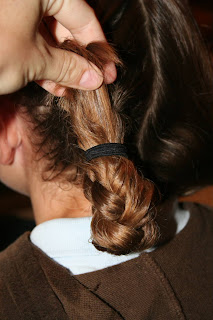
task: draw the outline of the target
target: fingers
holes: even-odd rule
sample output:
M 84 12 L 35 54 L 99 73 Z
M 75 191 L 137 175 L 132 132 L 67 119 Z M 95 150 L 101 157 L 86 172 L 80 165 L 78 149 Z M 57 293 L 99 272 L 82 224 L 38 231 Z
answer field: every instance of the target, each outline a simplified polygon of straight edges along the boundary
M 36 77 L 36 82 L 46 90 L 53 94 L 57 96 L 63 96 L 65 91 L 65 86 L 71 86 L 75 88 L 84 89 L 95 89 L 100 86 L 103 80 L 103 77 L 100 71 L 78 55 L 66 52 L 59 49 L 54 50 L 55 46 L 55 42 L 51 35 L 55 34 L 54 35 L 54 39 L 59 27 L 59 29 L 63 34 L 64 36 L 67 35 L 68 30 L 66 29 L 52 17 L 47 18 L 40 25 L 39 31 L 42 37 L 38 36 L 38 42 L 41 41 L 42 45 L 40 47 L 44 46 L 46 49 L 42 51 L 41 57 L 43 61 L 39 60 L 42 66 L 44 61 L 45 61 L 44 67 L 37 69 L 40 71 L 35 74 L 39 74 L 39 78 L 53 79 L 51 80 L 38 80 Z M 51 61 L 50 68 L 48 68 L 49 62 L 47 61 Z M 57 41 L 62 43 L 62 38 L 61 41 Z M 70 75 L 70 79 L 66 79 L 69 77 Z
M 43 50 L 43 45 L 39 55 L 37 53 L 36 58 L 37 60 L 35 64 L 38 67 L 35 73 L 35 80 L 40 80 L 47 79 L 51 81 L 43 81 L 38 83 L 45 89 L 53 93 L 53 90 L 58 90 L 58 84 L 62 87 L 71 87 L 80 89 L 85 90 L 92 90 L 96 89 L 101 86 L 103 81 L 103 77 L 101 71 L 93 64 L 88 62 L 83 58 L 77 54 L 60 49 L 52 47 L 45 43 L 45 50 Z M 59 90 L 60 94 L 57 93 L 57 95 L 61 95 L 62 90 Z M 55 85 L 51 83 L 55 81 Z M 40 59 L 38 62 L 38 55 Z
M 73 37 L 68 29 L 67 29 L 61 24 L 53 17 L 45 17 L 44 19 L 46 26 L 51 34 L 55 40 L 57 44 L 61 43 L 68 39 L 73 39 Z
M 99 22 L 92 8 L 83 0 L 63 0 L 63 6 L 57 7 L 56 6 L 59 1 L 55 1 L 55 7 L 53 4 L 47 15 L 54 15 L 56 20 L 54 32 L 57 40 L 62 40 L 67 33 L 64 28 L 66 28 L 71 34 L 71 38 L 73 37 L 79 42 L 85 45 L 91 42 L 98 41 L 106 41 L 105 37 Z M 104 76 L 104 81 L 108 84 L 113 82 L 116 78 L 117 74 L 116 69 L 114 63 L 110 63 L 105 67 Z
M 60 43 L 69 38 L 69 39 L 73 39 L 73 38 L 68 30 L 52 17 L 49 17 L 45 18 L 44 23 L 40 25 L 40 32 L 43 37 L 49 45 L 54 46 L 54 40 L 52 39 L 54 38 L 57 43 Z M 105 67 L 103 72 L 104 82 L 108 84 L 108 83 L 112 83 L 116 78 L 116 69 L 114 63 L 108 63 Z M 57 95 L 61 96 L 62 94 L 61 95 L 62 90 L 59 90 L 58 86 L 56 91 L 56 85 L 55 85 L 49 81 L 50 82 L 38 82 L 38 84 L 42 86 L 45 89 L 52 93 L 52 88 L 54 88 L 55 96 L 58 91 Z M 54 37 L 52 38 L 48 38 L 50 34 Z
M 83 58 L 73 53 L 55 48 L 55 41 L 49 31 L 44 29 L 44 26 L 40 23 L 44 17 L 54 17 L 57 21 L 55 24 L 55 38 L 61 42 L 69 35 L 74 36 L 77 40 L 85 45 L 93 41 L 106 41 L 100 25 L 93 11 L 87 3 L 83 0 L 47 0 L 31 1 L 25 0 L 15 1 L 1 0 L 0 20 L 2 32 L 1 37 L 1 47 L 0 54 L 1 58 L 0 69 L 0 94 L 4 94 L 13 92 L 25 86 L 28 82 L 46 79 L 51 81 L 42 81 L 45 88 L 57 86 L 53 82 L 62 87 L 71 87 L 83 89 L 96 89 L 103 83 L 103 76 L 97 67 L 89 63 Z M 112 82 L 116 76 L 115 66 L 113 64 L 105 67 L 104 78 L 106 83 Z
M 59 6 L 58 5 L 60 1 L 55 1 L 52 3 L 51 8 L 47 9 L 47 14 L 50 16 L 54 16 L 56 20 L 60 23 L 67 29 L 68 29 L 76 40 L 83 44 L 87 44 L 91 42 L 98 41 L 106 41 L 104 34 L 100 25 L 96 17 L 92 8 L 83 0 L 64 0 L 63 5 Z

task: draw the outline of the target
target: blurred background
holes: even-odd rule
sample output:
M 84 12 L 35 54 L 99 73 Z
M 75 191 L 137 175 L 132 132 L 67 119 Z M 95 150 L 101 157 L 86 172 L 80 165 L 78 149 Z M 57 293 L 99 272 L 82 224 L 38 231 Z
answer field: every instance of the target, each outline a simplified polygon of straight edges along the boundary
M 23 233 L 26 231 L 32 230 L 35 225 L 30 201 L 27 197 L 20 195 L 9 189 L 0 183 L 0 252 L 4 249 Z M 213 52 L 213 0 L 188 0 L 192 9 L 192 11 L 197 21 L 205 40 L 208 45 L 209 49 Z M 191 196 L 180 199 L 186 201 L 192 201 L 197 202 L 208 205 L 213 207 L 213 186 L 204 189 Z

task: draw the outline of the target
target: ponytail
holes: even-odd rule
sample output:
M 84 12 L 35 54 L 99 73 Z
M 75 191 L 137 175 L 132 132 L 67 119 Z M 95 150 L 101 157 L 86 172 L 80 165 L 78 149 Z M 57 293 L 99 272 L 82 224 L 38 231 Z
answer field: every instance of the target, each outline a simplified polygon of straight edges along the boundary
M 97 249 L 119 255 L 150 248 L 156 242 L 158 235 L 158 229 L 154 218 L 155 212 L 153 202 L 153 198 L 155 195 L 155 188 L 153 183 L 142 176 L 138 173 L 133 163 L 125 157 L 112 155 L 94 159 L 89 162 L 83 157 L 80 165 L 83 173 L 83 188 L 85 196 L 92 204 L 92 214 L 93 216 L 91 225 L 93 242 Z M 67 111 L 71 120 L 72 129 L 77 139 L 78 146 L 84 151 L 100 144 L 109 143 L 124 143 L 124 136 L 125 130 L 120 115 L 111 104 L 107 90 L 107 86 L 103 85 L 95 91 L 82 91 L 74 89 L 67 89 L 66 94 L 66 98 L 62 98 L 60 102 L 61 108 Z M 110 46 L 106 44 L 96 43 L 90 44 L 86 49 L 77 45 L 71 41 L 67 41 L 62 45 L 62 49 L 71 50 L 83 56 L 103 70 L 104 65 L 109 61 L 113 61 L 119 63 L 118 59 Z

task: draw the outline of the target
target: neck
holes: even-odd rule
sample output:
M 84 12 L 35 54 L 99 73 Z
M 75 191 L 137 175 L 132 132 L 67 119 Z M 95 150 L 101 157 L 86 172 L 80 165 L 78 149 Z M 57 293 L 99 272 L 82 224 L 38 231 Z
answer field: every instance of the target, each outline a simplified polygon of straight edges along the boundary
M 45 180 L 38 180 L 31 175 L 30 192 L 30 196 L 34 213 L 36 225 L 49 220 L 61 218 L 73 218 L 91 216 L 91 204 L 85 197 L 82 188 L 74 185 L 64 179 L 63 182 L 54 179 L 49 181 Z M 158 243 L 160 244 L 165 242 L 172 238 L 175 234 L 177 226 L 174 217 L 174 211 L 175 211 L 177 202 L 175 198 L 172 198 L 159 205 L 158 208 L 157 222 L 159 226 L 161 235 Z
M 41 181 L 41 183 L 37 183 L 35 182 L 31 184 L 30 195 L 34 213 L 36 224 L 39 224 L 46 221 L 59 218 L 74 218 L 78 217 L 91 216 L 91 205 L 89 201 L 85 198 L 83 192 L 81 188 L 67 183 L 62 185 L 56 182 L 52 181 Z

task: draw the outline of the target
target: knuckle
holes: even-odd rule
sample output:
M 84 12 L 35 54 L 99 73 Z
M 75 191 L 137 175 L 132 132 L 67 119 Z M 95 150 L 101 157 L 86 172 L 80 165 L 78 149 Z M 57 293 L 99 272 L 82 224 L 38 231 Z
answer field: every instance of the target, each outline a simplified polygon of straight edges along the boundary
M 64 5 L 64 0 L 57 0 L 59 1 L 53 0 L 48 0 L 47 11 L 49 16 L 55 15 L 59 12 Z
M 34 60 L 32 56 L 32 61 L 35 61 L 33 68 L 31 67 L 29 71 L 29 76 L 28 74 L 29 79 L 34 80 L 41 80 L 45 74 L 46 72 L 47 63 L 46 58 L 49 54 L 48 50 L 44 48 L 43 50 L 34 50 L 33 55 L 34 53 L 35 58 Z M 45 51 L 47 52 L 44 52 Z
M 77 82 L 79 82 L 82 72 L 79 67 L 78 59 L 76 58 L 74 54 L 63 52 L 62 54 L 61 65 L 60 63 L 59 73 L 56 81 L 61 84 L 66 85 L 70 84 L 71 85 L 77 84 Z

